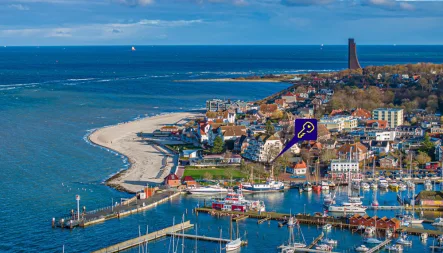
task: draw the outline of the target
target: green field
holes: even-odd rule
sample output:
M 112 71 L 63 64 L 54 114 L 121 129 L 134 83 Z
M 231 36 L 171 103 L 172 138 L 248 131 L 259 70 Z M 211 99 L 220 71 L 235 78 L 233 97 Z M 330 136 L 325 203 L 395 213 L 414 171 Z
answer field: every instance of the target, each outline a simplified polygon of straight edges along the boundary
M 205 173 L 209 173 L 212 175 L 213 179 L 220 178 L 224 178 L 228 179 L 225 173 L 226 168 L 204 168 L 186 167 L 184 174 L 184 176 L 191 176 L 195 179 L 204 179 L 204 177 Z M 236 179 L 241 178 L 245 178 L 247 175 L 237 169 L 233 169 L 233 178 Z

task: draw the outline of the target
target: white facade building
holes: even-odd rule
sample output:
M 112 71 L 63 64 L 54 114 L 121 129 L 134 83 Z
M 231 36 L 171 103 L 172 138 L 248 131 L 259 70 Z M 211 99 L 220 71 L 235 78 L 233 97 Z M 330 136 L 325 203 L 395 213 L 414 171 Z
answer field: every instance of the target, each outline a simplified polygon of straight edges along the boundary
M 353 173 L 358 173 L 359 171 L 359 164 L 357 160 L 339 159 L 333 159 L 331 162 L 330 168 L 330 172 L 335 174 L 340 173 L 338 174 L 344 173 L 348 173 L 349 171 Z
M 372 132 L 368 132 L 368 136 L 371 137 L 375 138 L 376 141 L 394 141 L 396 137 L 396 131 L 370 131 Z
M 279 153 L 282 149 L 283 145 L 279 138 L 274 136 L 267 137 L 262 135 L 255 138 L 249 139 L 248 145 L 243 154 L 243 157 L 250 160 L 260 162 L 268 162 L 273 160 Z

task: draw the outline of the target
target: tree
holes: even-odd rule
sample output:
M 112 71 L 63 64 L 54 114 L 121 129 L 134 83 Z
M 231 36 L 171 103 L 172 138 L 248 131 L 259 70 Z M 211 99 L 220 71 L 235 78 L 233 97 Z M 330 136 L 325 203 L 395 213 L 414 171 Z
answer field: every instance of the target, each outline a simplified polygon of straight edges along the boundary
M 336 150 L 334 149 L 325 149 L 321 151 L 320 158 L 321 162 L 326 163 L 335 158 L 336 158 Z
M 287 152 L 278 157 L 274 163 L 275 164 L 274 171 L 277 176 L 279 175 L 281 171 L 285 171 L 285 170 L 291 163 L 290 158 L 291 160 L 292 155 L 288 152 Z
M 213 148 L 212 146 L 211 152 L 214 153 L 222 153 L 224 149 L 224 144 L 223 139 L 219 136 L 217 136 L 214 141 Z
M 224 174 L 226 178 L 229 178 L 231 183 L 232 183 L 232 179 L 233 179 L 234 172 L 232 167 L 227 167 L 229 168 L 225 169 Z
M 273 135 L 275 133 L 275 129 L 270 120 L 269 119 L 266 123 L 265 130 L 266 134 L 269 135 Z
M 412 117 L 410 120 L 410 124 L 413 125 L 415 125 L 417 122 L 417 118 L 416 117 Z
M 203 176 L 204 178 L 204 179 L 208 180 L 212 180 L 213 179 L 213 175 L 211 173 L 207 172 L 205 172 Z
M 421 165 L 425 164 L 426 163 L 431 161 L 431 160 L 430 156 L 423 152 L 418 151 L 420 152 L 419 153 L 416 157 L 416 161 Z
M 424 139 L 424 140 L 421 144 L 420 148 L 419 149 L 420 152 L 423 152 L 429 155 L 430 154 L 432 154 L 434 149 L 434 144 L 430 139 L 429 135 L 426 132 Z

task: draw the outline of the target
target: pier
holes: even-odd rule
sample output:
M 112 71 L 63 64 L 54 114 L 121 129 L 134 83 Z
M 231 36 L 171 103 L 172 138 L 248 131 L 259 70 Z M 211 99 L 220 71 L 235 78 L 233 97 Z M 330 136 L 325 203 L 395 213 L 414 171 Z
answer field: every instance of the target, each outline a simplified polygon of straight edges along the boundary
M 176 233 L 168 233 L 165 235 L 177 237 L 182 237 L 188 239 L 200 240 L 207 241 L 227 243 L 231 242 L 229 241 L 231 240 L 227 239 L 212 237 L 204 236 L 188 234 Z
M 373 247 L 368 251 L 367 252 L 367 253 L 371 253 L 375 252 L 379 250 L 391 242 L 391 239 L 388 239 L 384 241 L 377 245 Z
M 408 227 L 401 227 L 396 231 L 400 232 L 404 232 L 411 235 L 417 235 L 419 236 L 421 234 L 426 233 L 430 236 L 435 237 L 439 237 L 437 236 L 443 235 L 443 231 L 435 230 L 430 230 L 418 228 Z
M 122 242 L 102 249 L 92 252 L 95 253 L 112 253 L 117 252 L 141 245 L 145 244 L 151 241 L 156 240 L 169 234 L 174 234 L 180 231 L 182 231 L 193 227 L 193 223 L 192 225 L 189 220 L 185 222 L 153 232 L 146 235 L 141 236 Z
M 307 246 L 307 249 L 311 249 L 324 237 L 324 233 L 323 232 L 316 238 L 315 238 L 311 244 Z
M 52 222 L 52 226 L 55 227 L 67 228 L 71 229 L 75 227 L 85 227 L 99 223 L 103 222 L 110 219 L 119 218 L 130 215 L 138 213 L 157 206 L 158 204 L 166 202 L 180 195 L 180 192 L 165 191 L 165 192 L 158 193 L 148 198 L 143 200 L 137 199 L 136 196 L 128 200 L 122 202 L 117 205 L 110 206 L 100 209 L 81 213 L 79 218 L 76 214 L 72 216 L 61 218 L 56 221 L 55 217 Z

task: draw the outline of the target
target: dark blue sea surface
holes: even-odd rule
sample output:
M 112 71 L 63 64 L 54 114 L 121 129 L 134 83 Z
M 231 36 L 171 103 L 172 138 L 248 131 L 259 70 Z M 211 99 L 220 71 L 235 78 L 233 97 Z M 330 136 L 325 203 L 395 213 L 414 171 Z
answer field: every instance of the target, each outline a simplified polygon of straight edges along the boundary
M 138 118 L 171 112 L 194 110 L 204 107 L 205 100 L 212 98 L 224 98 L 250 100 L 262 98 L 289 85 L 281 83 L 250 83 L 174 82 L 183 79 L 215 78 L 274 73 L 303 73 L 311 71 L 326 72 L 344 69 L 347 65 L 346 46 L 222 46 L 145 46 L 132 53 L 129 47 L 0 47 L 0 252 L 61 252 L 63 244 L 66 252 L 89 252 L 137 236 L 139 225 L 144 233 L 148 224 L 150 231 L 171 225 L 173 217 L 178 221 L 185 210 L 195 207 L 202 199 L 184 196 L 137 215 L 110 221 L 83 229 L 66 230 L 52 229 L 50 225 L 52 217 L 65 216 L 75 205 L 75 194 L 81 194 L 81 204 L 89 210 L 110 205 L 111 201 L 129 196 L 102 185 L 103 181 L 111 175 L 129 166 L 125 157 L 91 145 L 85 140 L 92 129 Z M 404 63 L 427 62 L 443 63 L 443 46 L 358 46 L 360 61 L 363 66 Z M 248 246 L 240 252 L 274 252 L 277 246 L 287 239 L 287 229 L 278 229 L 275 222 L 258 225 L 251 219 L 240 223 L 241 234 L 247 231 Z M 322 195 L 289 192 L 285 194 L 261 195 L 253 196 L 265 200 L 268 210 L 302 212 L 306 203 L 306 211 L 312 212 L 321 211 Z M 188 218 L 199 224 L 199 234 L 217 235 L 219 226 L 223 228 L 223 234 L 227 236 L 228 218 L 217 219 L 205 214 L 195 217 L 189 213 Z M 340 239 L 339 252 L 359 243 L 360 236 L 344 231 L 333 231 L 331 237 Z M 150 252 L 168 252 L 169 238 L 150 245 Z M 307 242 L 320 233 L 319 228 L 302 226 Z M 216 252 L 218 244 L 198 242 L 199 252 Z M 186 241 L 186 253 L 194 250 L 194 241 Z M 388 193 L 386 200 L 395 203 L 395 194 Z M 416 242 L 414 250 L 427 248 Z

